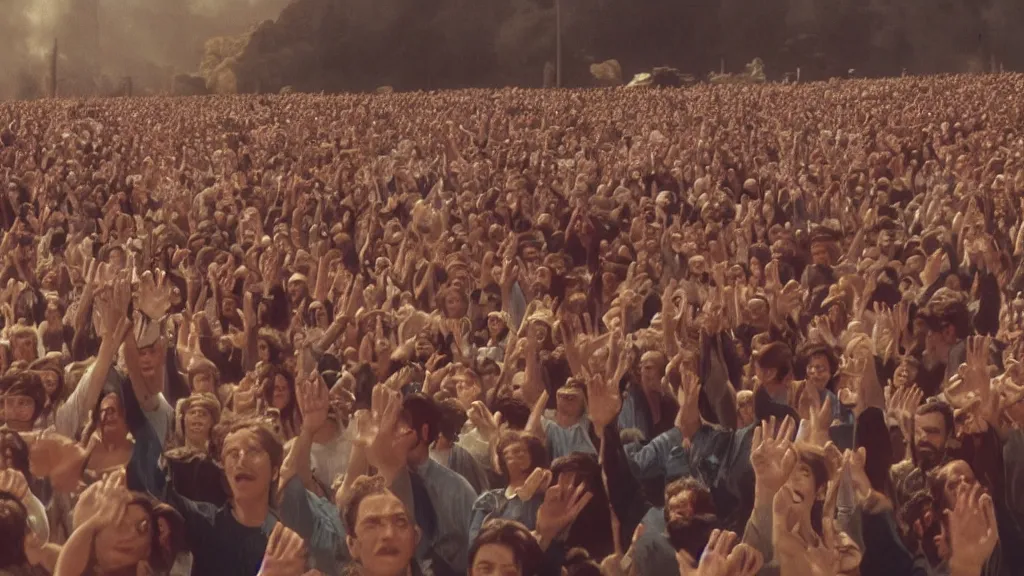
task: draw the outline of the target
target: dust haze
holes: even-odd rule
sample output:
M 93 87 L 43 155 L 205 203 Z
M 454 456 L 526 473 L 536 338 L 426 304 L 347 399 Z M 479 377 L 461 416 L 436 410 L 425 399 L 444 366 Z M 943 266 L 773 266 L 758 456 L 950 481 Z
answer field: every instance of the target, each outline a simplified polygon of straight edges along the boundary
M 132 77 L 133 84 L 155 91 L 167 88 L 174 73 L 194 71 L 202 57 L 205 41 L 212 36 L 241 33 L 263 20 L 276 17 L 289 0 L 2 0 L 3 12 L 0 16 L 0 98 L 29 97 L 47 93 L 50 54 L 56 38 L 60 48 L 58 89 L 61 94 L 87 95 L 111 93 L 127 77 Z
M 386 84 L 400 90 L 541 85 L 544 67 L 555 59 L 555 0 L 3 0 L 6 10 L 0 18 L 0 98 L 37 96 L 46 92 L 47 57 L 55 37 L 60 40 L 60 94 L 112 94 L 129 75 L 137 93 L 168 93 L 174 74 L 192 74 L 203 92 L 275 92 L 285 87 L 307 91 L 371 90 Z M 999 68 L 1024 71 L 1024 2 L 1014 0 L 771 0 L 562 0 L 565 84 L 578 86 L 593 85 L 588 65 L 614 58 L 620 62 L 626 78 L 656 66 L 670 66 L 701 78 L 723 66 L 735 72 L 756 56 L 764 60 L 768 77 L 775 80 L 800 68 L 803 80 L 845 76 L 851 68 L 860 76 L 985 71 Z

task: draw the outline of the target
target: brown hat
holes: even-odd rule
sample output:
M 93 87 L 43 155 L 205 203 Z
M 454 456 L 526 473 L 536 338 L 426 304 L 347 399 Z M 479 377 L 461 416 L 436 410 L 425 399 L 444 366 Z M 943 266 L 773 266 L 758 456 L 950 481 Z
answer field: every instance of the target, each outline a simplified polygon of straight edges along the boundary
M 187 367 L 187 374 L 190 380 L 197 374 L 206 373 L 219 374 L 219 369 L 213 362 L 208 359 L 201 356 L 194 356 Z

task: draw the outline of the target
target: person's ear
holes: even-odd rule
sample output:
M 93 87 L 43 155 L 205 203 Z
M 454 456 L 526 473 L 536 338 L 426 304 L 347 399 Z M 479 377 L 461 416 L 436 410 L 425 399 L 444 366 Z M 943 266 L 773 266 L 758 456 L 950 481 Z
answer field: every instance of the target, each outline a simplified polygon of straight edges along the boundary
M 414 548 L 418 547 L 422 536 L 421 528 L 417 525 L 414 525 Z M 356 559 L 354 555 L 353 554 L 353 559 Z M 350 549 L 351 551 L 351 546 Z
M 348 548 L 350 554 L 353 560 L 357 562 L 360 561 L 360 557 L 359 551 L 358 542 L 356 537 L 350 535 L 346 535 L 346 544 Z M 419 540 L 419 530 L 417 526 L 416 530 L 417 534 L 417 545 Z

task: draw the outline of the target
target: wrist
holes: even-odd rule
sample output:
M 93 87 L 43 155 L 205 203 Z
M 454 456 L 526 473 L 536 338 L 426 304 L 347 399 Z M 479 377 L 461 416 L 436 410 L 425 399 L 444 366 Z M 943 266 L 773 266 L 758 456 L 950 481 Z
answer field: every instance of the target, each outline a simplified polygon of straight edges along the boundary
M 954 552 L 949 561 L 950 576 L 977 576 L 981 573 L 982 567 L 979 563 L 969 560 L 971 559 L 958 558 Z

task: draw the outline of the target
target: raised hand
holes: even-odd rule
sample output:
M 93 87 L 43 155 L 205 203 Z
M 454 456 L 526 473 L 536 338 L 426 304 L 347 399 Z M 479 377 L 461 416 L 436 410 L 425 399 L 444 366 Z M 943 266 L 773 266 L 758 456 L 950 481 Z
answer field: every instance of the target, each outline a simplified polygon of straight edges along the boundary
M 293 576 L 304 573 L 306 567 L 307 553 L 305 544 L 301 537 L 279 521 L 274 527 L 269 538 L 263 561 L 259 572 L 260 576 Z
M 467 412 L 469 418 L 484 439 L 489 442 L 496 441 L 497 437 L 501 430 L 503 417 L 500 411 L 492 414 L 485 404 L 479 401 L 474 401 Z
M 588 415 L 596 432 L 600 435 L 609 424 L 616 421 L 622 406 L 622 399 L 619 391 L 618 380 L 609 380 L 602 374 L 598 373 L 593 375 L 587 380 L 588 402 Z
M 751 452 L 751 463 L 755 471 L 757 492 L 765 497 L 769 497 L 779 491 L 785 483 L 796 464 L 796 453 L 791 450 L 795 422 L 787 416 L 777 430 L 775 416 L 764 422 L 753 433 Z
M 582 483 L 571 484 L 567 474 L 561 474 L 557 483 L 546 490 L 544 501 L 537 512 L 536 523 L 536 530 L 541 536 L 541 543 L 544 548 L 572 524 L 593 497 L 591 493 L 586 490 L 586 485 Z
M 314 372 L 298 383 L 297 399 L 302 419 L 302 429 L 313 435 L 322 428 L 327 420 L 330 403 L 329 392 L 326 384 L 318 373 Z
M 96 506 L 96 512 L 92 519 L 101 526 L 115 526 L 120 523 L 125 514 L 131 498 L 131 494 L 126 487 L 124 471 L 117 471 L 107 476 L 100 484 L 93 496 Z
M 684 369 L 681 373 L 682 382 L 677 394 L 677 399 L 679 407 L 674 426 L 683 433 L 684 438 L 691 438 L 701 427 L 701 417 L 699 411 L 699 401 L 700 387 L 699 380 L 696 374 Z
M 531 500 L 535 495 L 545 493 L 552 481 L 552 474 L 550 470 L 539 468 L 535 468 L 531 473 L 522 486 L 515 491 L 516 495 L 524 502 Z
M 746 544 L 741 543 L 733 547 L 737 539 L 737 535 L 733 532 L 714 529 L 697 565 L 685 551 L 677 551 L 677 558 L 680 568 L 680 576 L 755 576 L 763 565 L 763 557 L 760 552 Z
M 416 431 L 400 426 L 399 419 L 402 408 L 402 402 L 400 394 L 379 384 L 373 389 L 371 420 L 369 432 L 376 428 L 376 434 L 368 444 L 367 453 L 368 462 L 375 467 L 389 482 L 405 465 L 408 451 L 413 447 L 418 438 Z M 367 434 L 360 434 L 360 438 L 367 439 Z
M 28 495 L 29 487 L 24 475 L 20 472 L 11 468 L 0 471 L 0 492 L 6 493 L 21 501 Z
M 957 576 L 980 573 L 985 563 L 991 555 L 999 538 L 993 502 L 991 498 L 979 484 L 961 484 L 958 488 L 954 510 L 948 512 L 950 545 L 951 551 L 950 566 L 952 575 Z
M 157 320 L 163 317 L 170 307 L 173 288 L 166 280 L 166 273 L 157 269 L 155 273 L 147 271 L 142 274 L 139 285 L 137 307 L 152 320 Z

